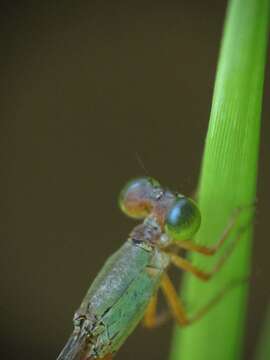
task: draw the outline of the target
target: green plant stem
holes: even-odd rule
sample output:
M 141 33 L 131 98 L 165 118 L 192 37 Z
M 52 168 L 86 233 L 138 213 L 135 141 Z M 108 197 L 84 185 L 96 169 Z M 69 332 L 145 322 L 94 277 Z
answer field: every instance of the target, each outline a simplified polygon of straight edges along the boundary
M 231 0 L 228 7 L 221 50 L 218 65 L 210 120 L 205 147 L 198 194 L 198 199 L 203 221 L 196 240 L 200 244 L 213 244 L 220 236 L 234 210 L 240 206 L 251 204 L 255 201 L 261 111 L 269 16 L 269 0 Z M 194 312 L 232 281 L 242 279 L 242 284 L 229 291 L 217 305 L 200 321 L 184 329 L 176 329 L 173 341 L 171 360 L 228 360 L 241 359 L 244 330 L 248 282 L 243 279 L 248 277 L 250 269 L 251 241 L 252 230 L 250 225 L 243 235 L 240 242 L 220 272 L 209 283 L 204 284 L 190 275 L 186 274 L 182 293 L 190 311 Z M 220 255 L 208 258 L 196 254 L 191 256 L 192 262 L 204 269 L 210 269 Z M 248 223 L 248 214 L 247 210 L 238 223 L 238 228 Z

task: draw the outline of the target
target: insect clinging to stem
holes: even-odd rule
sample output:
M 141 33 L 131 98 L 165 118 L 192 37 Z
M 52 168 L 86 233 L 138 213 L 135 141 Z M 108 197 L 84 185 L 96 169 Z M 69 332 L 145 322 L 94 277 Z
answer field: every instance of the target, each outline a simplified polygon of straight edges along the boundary
M 199 269 L 175 251 L 175 247 L 186 250 L 193 251 L 208 256 L 214 255 L 220 248 L 228 237 L 235 226 L 241 209 L 236 212 L 215 244 L 208 246 L 200 245 L 191 240 L 199 228 L 201 220 L 200 212 L 196 204 L 192 199 L 163 188 L 157 181 L 149 177 L 144 177 L 129 181 L 121 192 L 119 198 L 119 204 L 122 211 L 130 217 L 136 219 L 143 219 L 143 222 L 135 227 L 124 244 L 108 259 L 90 287 L 73 319 L 74 330 L 57 360 L 110 360 L 142 319 L 145 327 L 155 327 L 165 319 L 157 314 L 157 292 L 160 287 L 164 295 L 172 317 L 182 326 L 191 324 L 202 317 L 216 301 L 221 296 L 218 296 L 191 317 L 187 314 L 175 289 L 166 271 L 171 264 L 182 270 L 189 272 L 203 281 L 208 281 L 222 266 L 232 251 L 242 232 L 237 233 L 226 252 L 220 257 L 212 271 L 208 272 Z

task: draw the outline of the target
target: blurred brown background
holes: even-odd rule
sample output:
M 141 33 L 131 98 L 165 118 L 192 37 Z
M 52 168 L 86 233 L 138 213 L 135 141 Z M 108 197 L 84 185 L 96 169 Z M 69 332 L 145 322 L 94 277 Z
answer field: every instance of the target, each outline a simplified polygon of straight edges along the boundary
M 1 359 L 55 359 L 71 331 L 71 319 L 86 290 L 108 255 L 120 246 L 134 224 L 117 209 L 117 196 L 124 183 L 130 178 L 145 174 L 137 158 L 138 153 L 149 173 L 163 184 L 187 194 L 195 190 L 207 127 L 226 1 L 108 1 L 96 1 L 58 2 L 52 5 L 45 2 L 11 2 L 1 10 L 1 72 L 0 95 L 1 197 L 1 331 Z M 269 180 L 269 72 L 268 68 L 264 100 L 262 136 L 258 190 L 258 206 L 245 358 L 251 360 L 270 290 L 269 273 Z M 138 328 L 118 354 L 117 360 L 154 359 L 167 359 L 172 323 L 164 327 L 151 332 Z

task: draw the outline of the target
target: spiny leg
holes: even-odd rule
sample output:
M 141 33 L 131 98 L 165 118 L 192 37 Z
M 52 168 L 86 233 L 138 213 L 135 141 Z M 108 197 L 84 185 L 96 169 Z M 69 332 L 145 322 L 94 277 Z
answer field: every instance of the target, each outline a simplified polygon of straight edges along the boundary
M 206 246 L 196 244 L 191 240 L 187 240 L 179 241 L 175 242 L 176 245 L 186 250 L 193 251 L 207 256 L 211 256 L 215 254 L 222 246 L 231 234 L 231 233 L 234 228 L 241 213 L 245 210 L 251 210 L 254 208 L 255 204 L 251 205 L 237 208 L 234 213 L 229 220 L 223 232 L 217 242 L 212 245 Z M 248 225 L 245 226 L 241 231 L 241 232 L 248 227 L 249 223 L 248 221 Z
M 157 292 L 156 294 L 152 296 L 145 312 L 144 317 L 142 322 L 143 326 L 147 327 L 148 328 L 154 328 L 159 326 L 166 322 L 169 319 L 170 315 L 168 312 L 160 313 L 162 314 L 157 314 L 157 303 L 158 299 Z
M 174 264 L 176 267 L 191 273 L 198 278 L 203 281 L 208 281 L 211 277 L 213 275 L 212 272 L 206 272 L 198 268 L 188 261 L 180 256 L 179 256 L 175 254 L 169 254 L 172 264 Z
M 183 305 L 176 291 L 174 286 L 171 281 L 168 275 L 165 273 L 162 278 L 161 283 L 161 288 L 163 292 L 169 307 L 173 316 L 178 323 L 183 326 L 189 324 L 189 320 Z
M 144 327 L 152 328 L 156 326 L 156 322 L 157 300 L 157 294 L 156 294 L 152 296 L 145 312 L 144 317 L 142 322 Z
M 177 267 L 181 269 L 191 273 L 198 278 L 203 281 L 207 281 L 211 279 L 215 273 L 217 273 L 222 267 L 233 251 L 236 245 L 240 239 L 247 227 L 242 227 L 244 228 L 239 229 L 238 233 L 217 262 L 214 266 L 210 271 L 204 271 L 190 263 L 190 262 L 180 256 L 173 253 L 169 253 L 170 258 L 172 263 Z
M 167 274 L 164 274 L 161 283 L 161 287 L 163 291 L 169 307 L 175 320 L 176 320 L 179 325 L 184 326 L 189 325 L 199 320 L 211 310 L 223 297 L 226 293 L 242 284 L 246 282 L 246 279 L 242 279 L 234 281 L 230 283 L 225 287 L 214 297 L 205 305 L 197 311 L 194 315 L 190 316 L 187 313 L 177 293 L 175 288 Z

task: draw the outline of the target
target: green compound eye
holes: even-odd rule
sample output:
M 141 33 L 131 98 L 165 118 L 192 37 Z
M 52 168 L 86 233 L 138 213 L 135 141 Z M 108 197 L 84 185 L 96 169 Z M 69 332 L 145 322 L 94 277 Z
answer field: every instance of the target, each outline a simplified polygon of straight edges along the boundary
M 120 193 L 119 198 L 119 205 L 121 209 L 124 213 L 130 217 L 137 219 L 145 218 L 151 210 L 152 203 L 151 202 L 151 193 L 155 187 L 160 187 L 160 185 L 155 179 L 148 177 L 140 178 L 134 179 L 128 182 L 125 186 Z
M 173 205 L 169 210 L 165 222 L 165 231 L 172 239 L 177 240 L 187 240 L 191 238 L 197 231 L 200 225 L 201 221 L 201 217 L 200 212 L 196 204 L 191 199 L 184 197 L 178 197 Z

